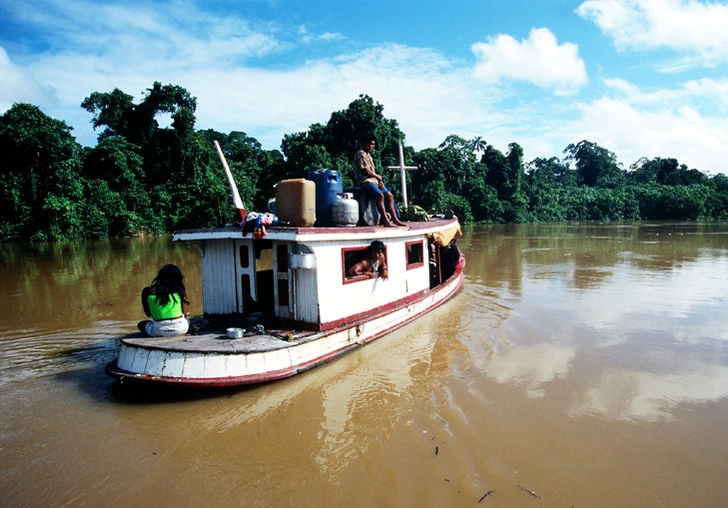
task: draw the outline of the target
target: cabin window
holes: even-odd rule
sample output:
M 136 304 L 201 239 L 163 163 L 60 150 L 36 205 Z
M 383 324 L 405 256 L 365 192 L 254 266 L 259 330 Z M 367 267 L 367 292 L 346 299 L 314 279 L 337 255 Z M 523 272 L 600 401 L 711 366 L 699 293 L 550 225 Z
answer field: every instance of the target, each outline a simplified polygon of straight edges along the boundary
M 240 264 L 242 268 L 248 268 L 249 266 L 249 252 L 248 245 L 244 244 L 240 246 L 239 257 L 240 255 Z
M 415 241 L 413 242 L 407 242 L 406 245 L 406 266 L 407 270 L 408 270 L 424 266 L 424 249 L 422 241 Z
M 357 263 L 368 256 L 368 245 L 359 247 L 345 248 L 342 249 L 342 280 L 344 284 L 370 279 L 365 275 L 359 275 L 351 276 L 347 275 L 350 269 Z M 385 244 L 385 261 L 388 266 L 387 248 Z
M 277 269 L 279 273 L 288 271 L 288 263 L 289 259 L 288 248 L 286 245 L 277 245 Z

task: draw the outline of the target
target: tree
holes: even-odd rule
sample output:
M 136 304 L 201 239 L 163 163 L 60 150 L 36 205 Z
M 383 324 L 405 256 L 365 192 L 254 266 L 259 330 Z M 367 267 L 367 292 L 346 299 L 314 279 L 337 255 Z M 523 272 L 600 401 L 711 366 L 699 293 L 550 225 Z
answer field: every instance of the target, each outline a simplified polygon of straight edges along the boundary
M 35 105 L 16 103 L 0 119 L 0 233 L 4 239 L 62 239 L 78 237 L 83 228 L 80 211 L 83 199 L 83 185 L 80 174 L 82 148 L 71 134 L 72 129 L 64 122 L 47 116 Z
M 478 136 L 473 138 L 470 142 L 471 146 L 471 150 L 477 155 L 481 155 L 485 150 L 487 146 L 487 142 L 480 137 L 482 136 Z
M 132 102 L 133 97 L 116 88 L 110 93 L 94 92 L 82 102 L 81 106 L 93 115 L 92 124 L 95 129 L 103 127 L 98 139 L 114 136 L 124 136 L 130 142 L 141 146 L 149 142 L 151 138 L 159 128 L 156 118 L 159 114 L 166 113 L 170 114 L 173 119 L 179 119 L 185 110 L 190 110 L 193 114 L 196 109 L 196 98 L 192 97 L 184 88 L 176 85 L 163 85 L 159 82 L 155 82 L 151 88 L 146 90 L 144 99 L 137 105 Z
M 102 224 L 98 222 L 87 225 L 94 231 L 93 236 L 124 236 L 136 233 L 145 228 L 152 220 L 152 202 L 147 188 L 144 183 L 145 179 L 142 157 L 138 154 L 139 147 L 131 144 L 123 137 L 103 137 L 96 146 L 88 151 L 84 161 L 82 173 L 97 190 L 87 196 L 88 203 L 99 208 L 98 212 L 89 213 L 89 218 L 105 216 Z
M 568 164 L 573 162 L 576 168 L 579 184 L 592 187 L 594 186 L 613 187 L 623 182 L 623 176 L 615 154 L 595 143 L 584 140 L 576 144 L 571 144 L 563 151 L 567 155 L 564 160 Z
M 282 150 L 286 160 L 286 174 L 298 177 L 305 177 L 309 171 L 324 168 L 338 170 L 342 175 L 346 186 L 353 181 L 353 157 L 360 146 L 364 135 L 371 133 L 376 137 L 377 146 L 372 156 L 378 168 L 382 169 L 399 162 L 399 145 L 400 139 L 404 144 L 404 134 L 399 130 L 396 120 L 386 119 L 383 113 L 384 107 L 366 95 L 361 95 L 355 101 L 351 102 L 346 110 L 333 112 L 325 125 L 318 123 L 312 124 L 308 131 L 287 135 L 283 139 Z M 394 194 L 398 194 L 396 187 L 390 186 Z

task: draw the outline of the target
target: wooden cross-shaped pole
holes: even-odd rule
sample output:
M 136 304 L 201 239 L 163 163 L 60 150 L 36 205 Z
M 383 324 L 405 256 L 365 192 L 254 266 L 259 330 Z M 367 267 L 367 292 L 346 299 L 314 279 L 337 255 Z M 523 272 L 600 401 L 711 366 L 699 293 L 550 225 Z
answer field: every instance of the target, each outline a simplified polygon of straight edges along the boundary
M 400 140 L 399 145 L 399 166 L 388 166 L 388 169 L 399 169 L 401 177 L 401 184 L 403 199 L 403 205 L 405 210 L 408 209 L 408 203 L 406 181 L 406 170 L 414 170 L 419 168 L 416 166 L 405 166 L 402 144 Z

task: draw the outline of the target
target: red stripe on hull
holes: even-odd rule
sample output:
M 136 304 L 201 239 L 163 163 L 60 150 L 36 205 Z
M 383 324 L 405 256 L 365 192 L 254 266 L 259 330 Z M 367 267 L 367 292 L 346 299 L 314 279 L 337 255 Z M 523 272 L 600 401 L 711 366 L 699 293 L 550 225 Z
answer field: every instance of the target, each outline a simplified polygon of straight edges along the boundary
M 441 300 L 421 311 L 408 317 L 395 325 L 370 337 L 359 343 L 351 344 L 304 363 L 277 371 L 271 371 L 259 374 L 219 378 L 191 378 L 165 377 L 134 373 L 118 368 L 116 361 L 109 362 L 105 370 L 108 375 L 124 380 L 164 383 L 169 385 L 188 386 L 226 387 L 262 383 L 287 378 L 325 363 L 329 362 L 379 338 L 399 328 L 443 304 L 456 294 L 461 287 L 464 279 L 462 271 L 465 259 L 461 256 L 459 264 L 453 277 L 457 277 L 458 281 L 455 287 Z M 408 297 L 394 304 L 385 306 L 382 308 L 397 307 L 392 310 L 417 302 Z M 432 290 L 428 290 L 418 297 L 418 301 L 432 294 Z M 339 325 L 342 329 L 350 328 L 359 323 L 349 323 L 345 326 Z M 401 305 L 403 301 L 409 302 L 405 305 Z M 377 312 L 382 315 L 389 312 Z M 372 314 L 367 314 L 370 319 Z

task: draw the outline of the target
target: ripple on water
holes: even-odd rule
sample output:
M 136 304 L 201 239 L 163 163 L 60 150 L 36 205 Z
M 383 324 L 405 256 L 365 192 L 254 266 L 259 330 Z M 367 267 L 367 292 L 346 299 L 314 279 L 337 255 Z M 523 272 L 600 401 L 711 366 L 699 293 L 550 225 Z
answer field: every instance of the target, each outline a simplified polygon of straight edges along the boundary
M 39 377 L 60 374 L 94 364 L 102 365 L 114 358 L 118 352 L 117 338 L 130 332 L 128 323 L 106 322 L 97 327 L 85 329 L 67 328 L 48 333 L 41 329 L 30 328 L 0 333 L 0 386 Z

